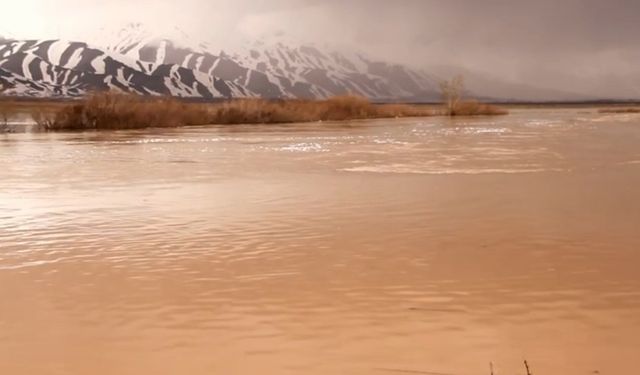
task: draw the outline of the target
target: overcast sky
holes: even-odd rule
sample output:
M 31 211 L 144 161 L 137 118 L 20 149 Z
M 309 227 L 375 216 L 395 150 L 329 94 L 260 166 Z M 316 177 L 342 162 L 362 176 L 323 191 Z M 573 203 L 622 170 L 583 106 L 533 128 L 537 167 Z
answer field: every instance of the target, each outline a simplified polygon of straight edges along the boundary
M 282 31 L 299 39 L 356 48 L 377 57 L 423 67 L 435 65 L 458 66 L 490 76 L 499 76 L 506 80 L 588 94 L 596 90 L 607 96 L 640 96 L 640 0 L 392 0 L 159 0 L 0 0 L 3 14 L 14 14 L 0 22 L 0 33 L 18 37 L 57 37 L 80 39 L 96 34 L 102 28 L 113 30 L 128 22 L 143 22 L 150 30 L 161 31 L 177 27 L 223 48 L 228 48 L 243 37 L 252 38 L 267 33 Z

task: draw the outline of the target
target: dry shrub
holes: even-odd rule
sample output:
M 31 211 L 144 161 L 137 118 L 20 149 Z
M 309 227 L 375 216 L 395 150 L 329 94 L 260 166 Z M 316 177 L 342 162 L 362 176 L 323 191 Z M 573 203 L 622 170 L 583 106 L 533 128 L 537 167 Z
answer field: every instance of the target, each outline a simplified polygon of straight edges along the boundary
M 475 100 L 470 100 L 457 103 L 451 111 L 450 116 L 486 116 L 505 115 L 509 113 L 506 109 L 493 105 L 489 104 L 481 103 Z
M 215 104 L 210 107 L 210 119 L 209 123 L 216 124 L 253 124 L 302 122 L 313 121 L 314 115 L 308 111 L 307 106 L 301 101 L 270 101 L 259 99 L 238 99 L 219 104 Z
M 450 116 L 485 116 L 504 115 L 508 114 L 508 110 L 489 104 L 481 103 L 475 100 L 462 100 L 465 89 L 464 77 L 461 74 L 449 80 L 445 80 L 440 83 L 440 87 L 444 106 L 443 115 Z
M 56 113 L 53 119 L 45 120 L 42 125 L 48 130 L 135 129 L 150 127 L 168 127 L 192 124 L 206 124 L 208 117 L 208 112 L 199 106 L 180 102 L 174 99 L 166 98 L 157 98 L 151 99 L 133 95 L 112 93 L 101 93 L 92 95 L 77 103 L 64 107 Z

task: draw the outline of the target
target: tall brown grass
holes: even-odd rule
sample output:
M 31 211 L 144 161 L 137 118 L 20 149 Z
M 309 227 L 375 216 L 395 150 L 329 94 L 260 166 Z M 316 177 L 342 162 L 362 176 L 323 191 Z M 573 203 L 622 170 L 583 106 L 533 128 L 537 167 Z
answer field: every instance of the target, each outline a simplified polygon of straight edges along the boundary
M 450 112 L 450 116 L 488 116 L 507 115 L 509 112 L 505 109 L 491 104 L 481 103 L 475 100 L 469 100 L 467 101 L 462 101 L 458 103 L 452 108 Z
M 432 110 L 404 105 L 376 105 L 363 98 L 352 96 L 343 96 L 321 101 L 292 100 L 272 101 L 257 99 L 242 99 L 219 103 L 208 104 L 183 102 L 170 98 L 152 98 L 112 93 L 98 93 L 90 96 L 76 103 L 67 105 L 46 115 L 34 111 L 34 119 L 43 129 L 51 131 L 66 130 L 135 129 L 151 127 L 172 127 L 190 125 L 221 124 L 260 124 L 350 120 L 376 118 L 430 116 L 435 114 Z
M 339 121 L 378 118 L 409 117 L 431 116 L 436 113 L 427 108 L 418 108 L 407 105 L 384 104 L 376 105 L 363 98 L 355 96 L 340 96 L 321 101 L 295 100 L 271 101 L 256 99 L 244 99 L 231 101 L 221 104 L 210 106 L 210 123 L 217 124 L 237 124 L 282 123 L 328 121 Z
M 57 111 L 51 112 L 47 115 L 35 112 L 34 120 L 45 129 L 50 131 L 63 130 L 136 129 L 150 127 L 166 127 L 205 123 L 209 113 L 199 106 L 192 105 L 168 98 L 150 99 L 138 96 L 111 93 L 93 94 L 79 102 L 64 106 Z

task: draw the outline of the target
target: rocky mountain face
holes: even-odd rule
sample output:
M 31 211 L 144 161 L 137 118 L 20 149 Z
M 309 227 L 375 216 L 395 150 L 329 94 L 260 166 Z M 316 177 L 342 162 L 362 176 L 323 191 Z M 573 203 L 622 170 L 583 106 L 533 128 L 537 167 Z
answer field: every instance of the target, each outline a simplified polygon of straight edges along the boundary
M 0 39 L 0 89 L 6 95 L 15 95 L 45 97 L 77 97 L 93 91 L 117 90 L 144 95 L 160 95 L 201 99 L 234 98 L 243 97 L 317 99 L 346 94 L 360 95 L 378 101 L 399 100 L 423 101 L 437 99 L 437 80 L 424 73 L 400 65 L 374 61 L 356 53 L 348 54 L 307 45 L 286 45 L 281 42 L 252 42 L 233 52 L 217 52 L 205 43 L 195 44 L 191 41 L 155 37 L 145 32 L 139 24 L 120 30 L 114 41 L 90 43 L 55 40 L 22 40 Z

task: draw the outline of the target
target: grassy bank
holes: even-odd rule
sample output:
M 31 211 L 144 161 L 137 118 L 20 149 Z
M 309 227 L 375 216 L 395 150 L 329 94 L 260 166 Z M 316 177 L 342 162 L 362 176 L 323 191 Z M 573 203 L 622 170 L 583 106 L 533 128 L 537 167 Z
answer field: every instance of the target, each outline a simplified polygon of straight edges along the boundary
M 255 124 L 288 123 L 323 121 L 340 121 L 377 118 L 432 116 L 437 113 L 431 109 L 405 105 L 376 105 L 362 98 L 349 96 L 337 97 L 321 101 L 308 101 L 296 100 L 272 101 L 257 99 L 242 99 L 210 104 L 184 102 L 169 98 L 151 98 L 109 93 L 93 95 L 75 103 L 69 104 L 48 112 L 36 111 L 32 113 L 35 121 L 45 130 L 137 129 L 151 127 L 173 127 L 191 125 L 224 124 Z
M 226 124 L 260 124 L 358 120 L 363 119 L 439 116 L 448 115 L 442 107 L 396 104 L 373 104 L 364 98 L 352 96 L 341 96 L 319 101 L 293 100 L 272 101 L 259 99 L 242 99 L 213 103 L 199 103 L 187 102 L 172 98 L 154 98 L 112 93 L 96 93 L 81 100 L 72 102 L 20 104 L 0 101 L 0 113 L 3 107 L 10 111 L 15 111 L 18 106 L 21 111 L 27 111 L 42 130 L 53 131 L 137 129 L 152 127 L 175 127 L 193 125 Z M 498 107 L 473 101 L 465 101 L 458 104 L 451 116 L 503 115 L 508 112 Z

